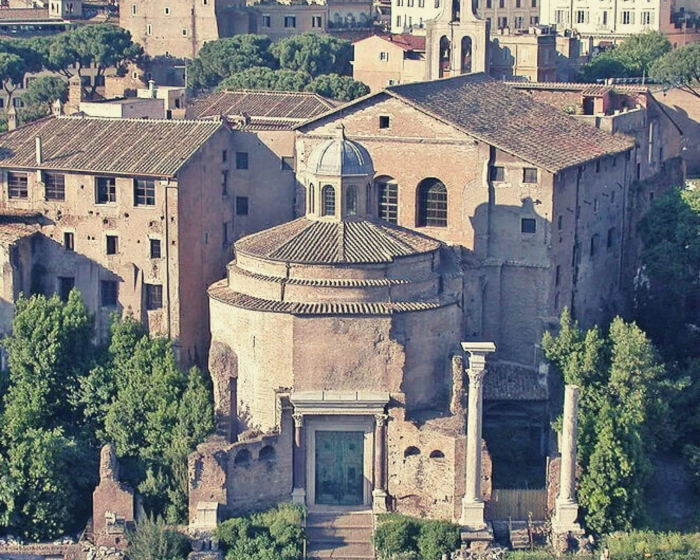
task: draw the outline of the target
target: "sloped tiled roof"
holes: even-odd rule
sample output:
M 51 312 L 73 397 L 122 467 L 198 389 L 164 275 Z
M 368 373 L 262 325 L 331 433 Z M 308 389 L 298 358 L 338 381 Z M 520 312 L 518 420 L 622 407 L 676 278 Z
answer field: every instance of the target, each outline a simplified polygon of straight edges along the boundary
M 553 172 L 604 156 L 629 150 L 634 146 L 634 139 L 623 135 L 611 135 L 582 123 L 544 103 L 538 101 L 510 86 L 497 81 L 483 74 L 472 74 L 440 80 L 399 85 L 387 88 L 387 92 L 453 125 L 476 138 L 547 170 Z
M 49 20 L 49 12 L 48 8 L 4 8 L 0 10 L 0 22 L 23 22 Z
M 378 35 L 378 37 L 403 49 L 409 51 L 426 51 L 426 40 L 425 36 L 419 36 L 408 34 L 391 34 L 389 35 Z
M 391 262 L 394 258 L 435 251 L 440 245 L 438 241 L 403 228 L 384 222 L 364 220 L 336 222 L 313 220 L 303 217 L 262 232 L 245 237 L 236 243 L 236 251 L 278 261 L 315 264 L 352 263 L 378 263 Z
M 0 135 L 0 168 L 20 168 L 109 173 L 132 175 L 174 176 L 183 164 L 217 131 L 225 125 L 219 120 L 203 120 L 197 121 L 169 120 L 119 119 L 80 117 L 49 117 Z M 42 142 L 42 165 L 36 163 L 36 137 L 40 137 Z
M 193 105 L 195 118 L 205 118 L 222 116 L 245 116 L 247 120 L 244 128 L 261 130 L 290 129 L 304 120 L 317 116 L 335 107 L 332 102 L 317 94 L 306 92 L 241 91 L 221 91 L 198 100 Z

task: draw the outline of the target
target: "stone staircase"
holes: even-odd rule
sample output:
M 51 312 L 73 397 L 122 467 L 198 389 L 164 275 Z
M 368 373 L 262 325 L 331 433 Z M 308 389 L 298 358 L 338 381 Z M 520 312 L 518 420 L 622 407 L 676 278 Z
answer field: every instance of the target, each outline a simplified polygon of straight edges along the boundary
M 334 559 L 351 560 L 372 560 L 376 558 L 372 542 L 373 530 L 373 515 L 371 511 L 365 509 L 356 511 L 321 511 L 308 513 L 306 528 L 308 541 L 307 556 L 308 560 Z
M 522 550 L 530 548 L 530 534 L 527 522 L 523 521 L 511 521 L 509 528 L 509 538 L 511 546 L 513 550 Z

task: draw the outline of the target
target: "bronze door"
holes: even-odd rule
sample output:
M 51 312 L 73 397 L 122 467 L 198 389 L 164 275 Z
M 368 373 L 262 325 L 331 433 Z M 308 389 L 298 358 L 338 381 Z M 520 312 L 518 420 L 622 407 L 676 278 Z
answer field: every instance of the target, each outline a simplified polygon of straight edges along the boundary
M 315 452 L 315 502 L 319 504 L 340 505 L 363 505 L 363 469 L 364 433 L 360 431 L 353 432 L 333 431 L 316 431 Z

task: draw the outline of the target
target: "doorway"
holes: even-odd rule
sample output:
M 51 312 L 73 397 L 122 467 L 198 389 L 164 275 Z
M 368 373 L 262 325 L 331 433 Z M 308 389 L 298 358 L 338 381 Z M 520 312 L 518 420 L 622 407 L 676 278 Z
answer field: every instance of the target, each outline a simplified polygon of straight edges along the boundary
M 315 435 L 315 504 L 352 506 L 364 504 L 364 431 L 330 431 L 316 430 Z

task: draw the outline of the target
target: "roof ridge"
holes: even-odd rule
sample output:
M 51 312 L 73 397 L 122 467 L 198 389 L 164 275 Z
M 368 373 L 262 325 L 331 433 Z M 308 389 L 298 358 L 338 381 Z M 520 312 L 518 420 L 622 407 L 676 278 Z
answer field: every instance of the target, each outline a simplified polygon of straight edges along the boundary
M 222 123 L 223 121 L 220 116 L 213 116 L 205 118 L 193 119 L 170 119 L 164 118 L 160 119 L 150 118 L 146 119 L 138 118 L 125 118 L 103 117 L 83 115 L 63 115 L 55 116 L 49 115 L 48 118 L 55 118 L 61 120 L 92 120 L 110 122 L 125 122 L 146 123 L 150 123 L 154 122 L 159 123 L 182 123 L 186 124 L 197 123 L 208 123 L 217 122 Z

